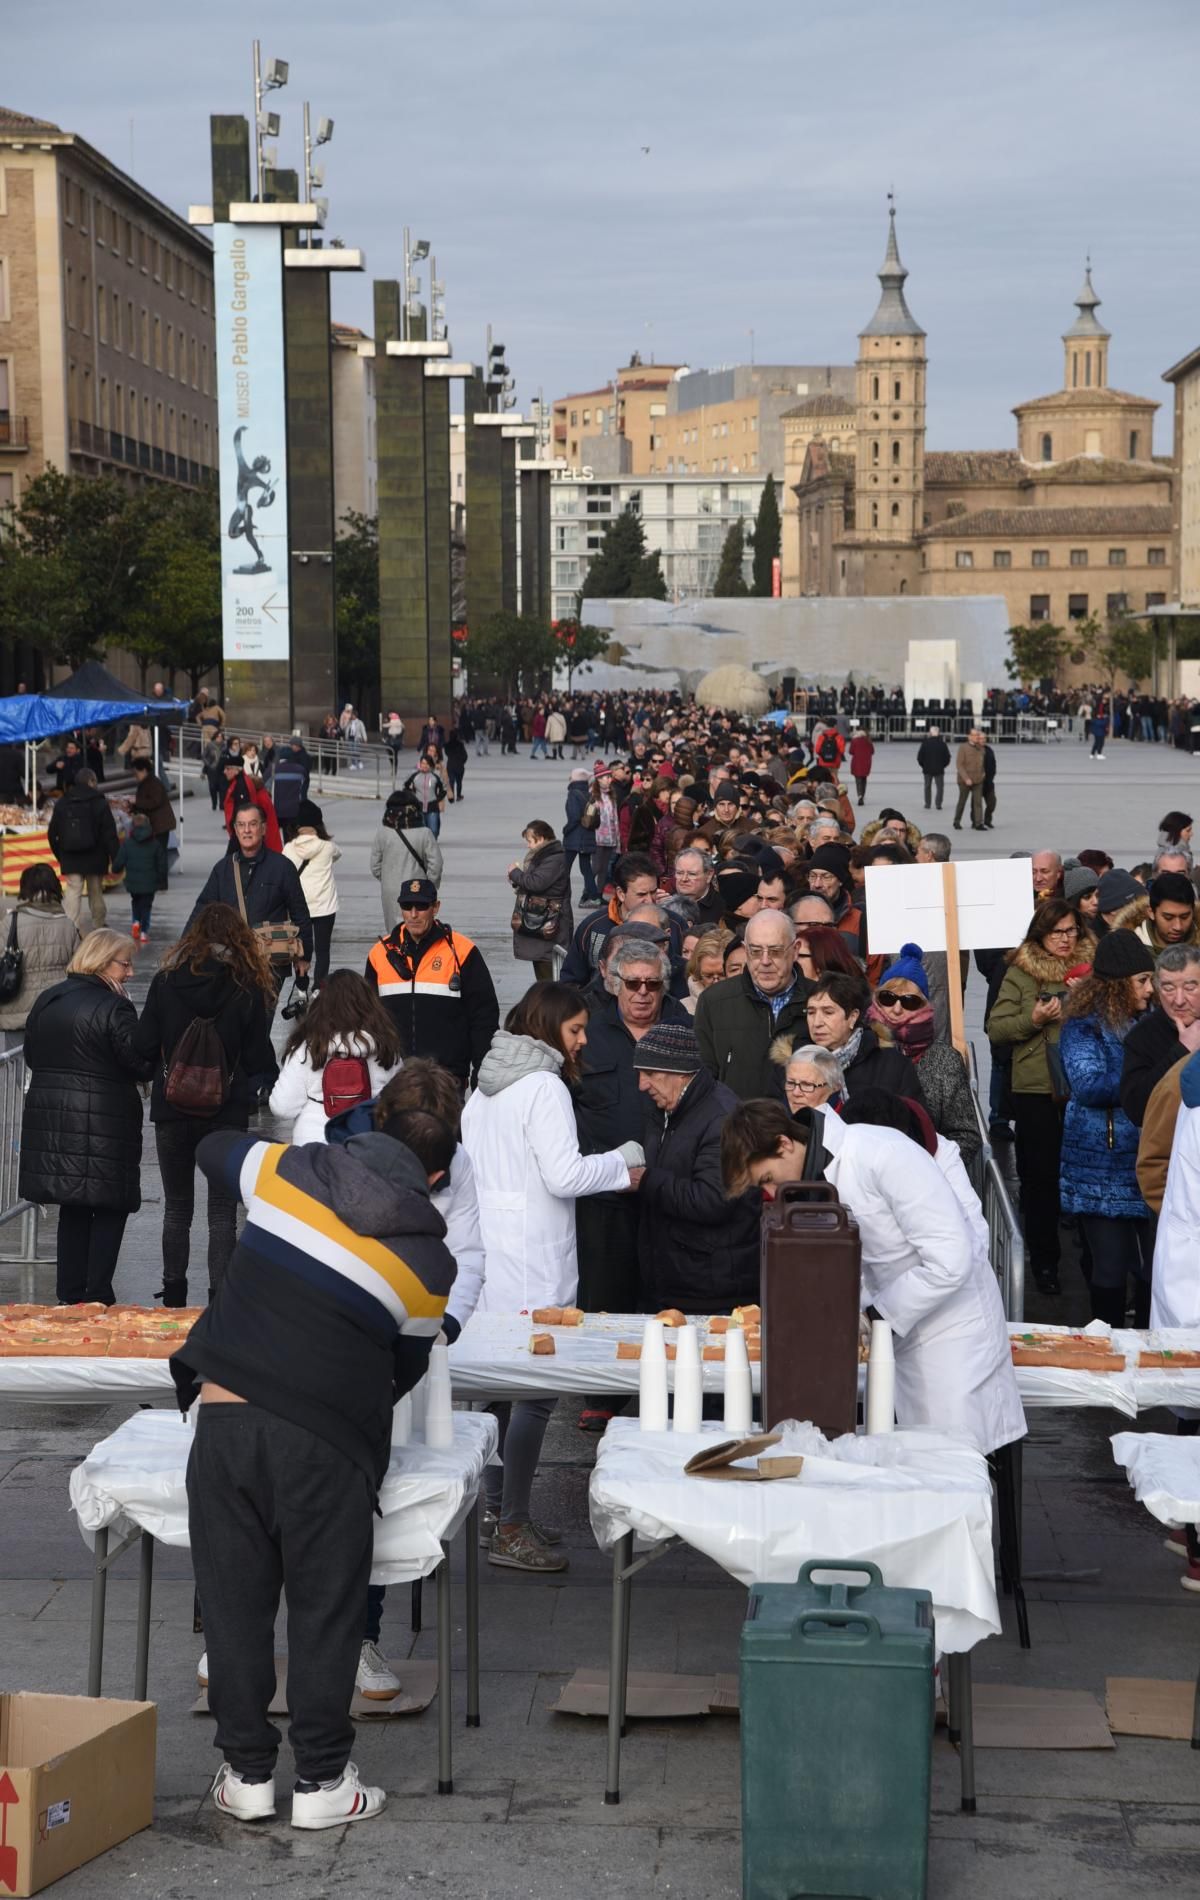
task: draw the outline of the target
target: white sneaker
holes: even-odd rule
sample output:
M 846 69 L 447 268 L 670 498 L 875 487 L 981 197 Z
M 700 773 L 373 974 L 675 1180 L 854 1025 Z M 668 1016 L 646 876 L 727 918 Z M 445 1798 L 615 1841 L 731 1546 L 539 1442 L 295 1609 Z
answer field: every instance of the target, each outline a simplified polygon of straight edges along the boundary
M 223 1762 L 212 1784 L 211 1794 L 214 1804 L 219 1810 L 247 1823 L 262 1822 L 275 1816 L 275 1785 L 273 1777 L 265 1782 L 246 1782 L 227 1762 Z
M 325 1829 L 372 1817 L 382 1810 L 387 1800 L 384 1789 L 362 1785 L 356 1765 L 351 1762 L 346 1767 L 340 1780 L 331 1786 L 323 1785 L 310 1792 L 296 1790 L 293 1795 L 291 1823 L 293 1827 L 309 1829 Z
M 206 1650 L 198 1661 L 196 1673 L 199 1686 L 207 1691 L 209 1684 L 209 1677 L 207 1651 Z
M 360 1659 L 356 1673 L 356 1689 L 364 1698 L 372 1700 L 391 1700 L 401 1691 L 402 1684 L 376 1643 L 371 1641 L 364 1641 L 361 1648 Z

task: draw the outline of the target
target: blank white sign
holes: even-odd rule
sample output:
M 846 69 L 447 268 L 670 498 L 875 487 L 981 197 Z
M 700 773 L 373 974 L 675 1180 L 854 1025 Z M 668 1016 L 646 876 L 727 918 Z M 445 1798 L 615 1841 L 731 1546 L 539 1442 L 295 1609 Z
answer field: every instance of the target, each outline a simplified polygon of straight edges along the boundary
M 906 941 L 916 943 L 924 951 L 946 950 L 946 924 L 941 864 L 928 865 L 867 867 L 865 878 L 869 943 L 872 954 L 895 955 Z M 1008 948 L 1022 942 L 1034 909 L 1032 866 L 1030 858 L 961 861 L 956 864 L 959 939 L 962 950 Z

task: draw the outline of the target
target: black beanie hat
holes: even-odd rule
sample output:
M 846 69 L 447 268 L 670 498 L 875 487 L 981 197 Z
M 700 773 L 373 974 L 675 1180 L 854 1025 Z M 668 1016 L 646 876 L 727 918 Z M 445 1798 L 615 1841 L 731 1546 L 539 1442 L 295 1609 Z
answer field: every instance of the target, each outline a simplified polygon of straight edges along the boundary
M 1100 940 L 1093 956 L 1093 971 L 1096 976 L 1111 980 L 1126 978 L 1144 973 L 1154 973 L 1155 958 L 1145 943 L 1131 930 L 1117 929 L 1108 931 Z

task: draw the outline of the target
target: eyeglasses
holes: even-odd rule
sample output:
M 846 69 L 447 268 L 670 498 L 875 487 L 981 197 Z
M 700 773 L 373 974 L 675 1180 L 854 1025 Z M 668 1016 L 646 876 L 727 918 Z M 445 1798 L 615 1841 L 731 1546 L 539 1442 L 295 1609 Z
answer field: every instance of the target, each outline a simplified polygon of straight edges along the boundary
M 922 995 L 913 996 L 882 990 L 877 993 L 876 1002 L 881 1009 L 888 1009 L 898 1006 L 906 1012 L 915 1012 L 926 1004 L 927 999 Z
M 774 945 L 755 945 L 746 947 L 746 953 L 749 960 L 754 961 L 768 960 L 773 961 L 786 959 L 794 951 L 794 945 L 790 943 Z
M 1059 939 L 1064 941 L 1077 939 L 1078 933 L 1077 927 L 1072 926 L 1052 929 L 1046 933 L 1046 940 Z
M 814 1095 L 827 1088 L 828 1084 L 822 1081 L 804 1081 L 788 1079 L 785 1083 L 785 1092 L 791 1094 Z
M 120 968 L 127 970 L 132 971 L 135 966 L 131 959 L 114 957 L 110 961 L 110 966 L 115 965 Z
M 413 903 L 401 901 L 399 908 L 404 912 L 425 913 L 432 909 L 432 905 L 425 903 Z
M 652 979 L 646 978 L 627 978 L 623 976 L 619 980 L 625 989 L 634 993 L 644 992 L 657 993 L 664 988 L 663 979 L 659 978 Z

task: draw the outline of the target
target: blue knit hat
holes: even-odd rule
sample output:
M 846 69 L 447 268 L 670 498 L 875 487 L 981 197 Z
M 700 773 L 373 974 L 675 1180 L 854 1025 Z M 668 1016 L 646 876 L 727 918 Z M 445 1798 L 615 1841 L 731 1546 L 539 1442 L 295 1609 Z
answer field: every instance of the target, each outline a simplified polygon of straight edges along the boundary
M 910 942 L 903 945 L 897 958 L 882 974 L 878 987 L 885 987 L 890 980 L 901 979 L 911 981 L 927 998 L 929 994 L 927 977 L 922 964 L 922 952 L 920 946 Z

